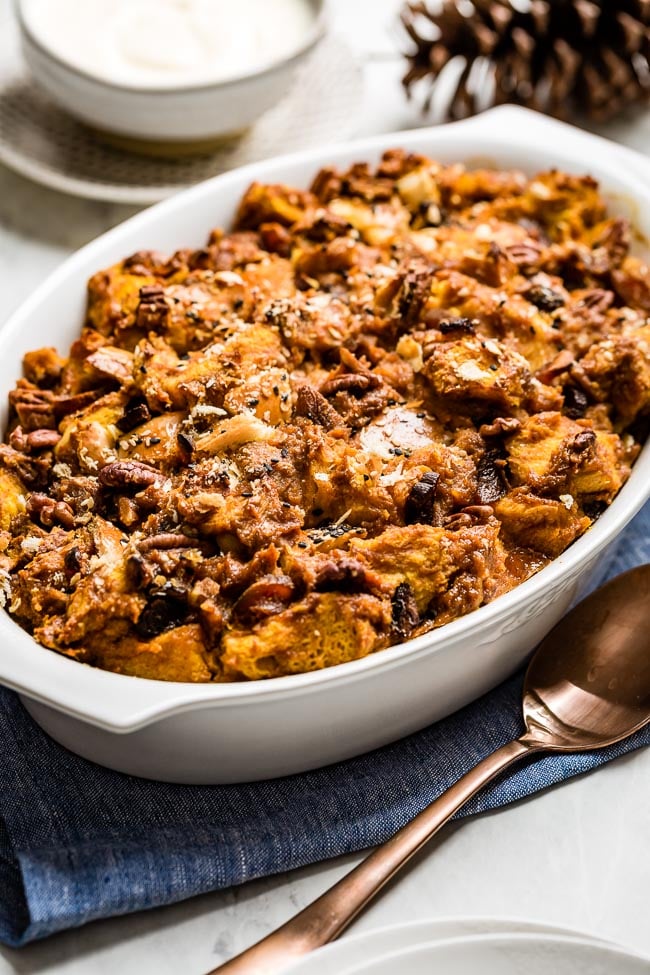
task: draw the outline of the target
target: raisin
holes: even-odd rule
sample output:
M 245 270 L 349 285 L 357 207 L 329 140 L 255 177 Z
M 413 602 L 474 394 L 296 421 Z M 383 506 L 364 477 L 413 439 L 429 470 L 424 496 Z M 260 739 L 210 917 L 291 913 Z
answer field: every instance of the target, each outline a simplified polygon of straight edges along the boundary
M 564 299 L 560 293 L 544 285 L 537 284 L 531 286 L 525 293 L 526 299 L 542 311 L 553 312 L 565 304 Z
M 463 317 L 457 317 L 440 321 L 437 325 L 438 330 L 443 334 L 447 334 L 455 332 L 459 332 L 469 334 L 475 334 L 476 320 Z
M 412 589 L 408 582 L 402 582 L 395 589 L 391 599 L 392 611 L 392 618 L 391 631 L 394 638 L 398 640 L 406 640 L 419 622 L 419 613 Z
M 144 398 L 139 396 L 130 399 L 125 408 L 123 416 L 117 421 L 116 425 L 121 432 L 128 432 L 151 419 L 151 414 Z
M 184 620 L 187 610 L 185 605 L 179 600 L 173 597 L 158 595 L 151 600 L 141 613 L 136 624 L 136 629 L 139 635 L 145 639 L 149 639 L 177 626 Z
M 495 451 L 488 451 L 477 464 L 477 496 L 481 505 L 488 505 L 500 499 L 507 492 L 502 475 L 495 462 L 498 457 Z
M 433 521 L 434 507 L 439 479 L 438 473 L 431 471 L 424 474 L 420 480 L 413 485 L 406 499 L 404 515 L 406 524 L 422 523 L 429 524 Z
M 569 418 L 576 419 L 580 418 L 584 416 L 589 404 L 588 398 L 585 392 L 579 387 L 571 385 L 566 385 L 563 390 L 564 396 L 564 412 Z

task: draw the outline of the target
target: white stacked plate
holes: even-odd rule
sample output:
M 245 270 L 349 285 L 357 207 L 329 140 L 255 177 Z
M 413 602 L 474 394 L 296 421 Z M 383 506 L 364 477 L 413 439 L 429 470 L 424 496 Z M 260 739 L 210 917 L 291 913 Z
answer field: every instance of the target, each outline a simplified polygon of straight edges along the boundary
M 394 975 L 398 972 L 408 975 L 493 975 L 650 975 L 650 961 L 617 945 L 568 929 L 519 920 L 468 918 L 412 923 L 378 930 L 354 937 L 345 938 L 300 960 L 287 970 L 287 975 Z

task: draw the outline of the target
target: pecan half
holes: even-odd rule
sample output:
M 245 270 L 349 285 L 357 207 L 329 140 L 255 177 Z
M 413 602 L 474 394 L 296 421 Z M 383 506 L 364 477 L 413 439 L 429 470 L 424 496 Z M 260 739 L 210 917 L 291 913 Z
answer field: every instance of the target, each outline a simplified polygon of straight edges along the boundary
M 340 415 L 327 401 L 323 395 L 310 385 L 305 384 L 298 387 L 293 415 L 304 417 L 328 430 L 345 425 Z
M 48 429 L 40 429 L 28 433 L 26 439 L 26 445 L 29 450 L 37 450 L 54 448 L 61 438 L 60 434 L 56 430 Z
M 117 461 L 107 465 L 100 471 L 98 479 L 101 486 L 109 488 L 145 488 L 155 483 L 160 477 L 159 472 L 154 468 L 138 461 Z
M 169 309 L 163 287 L 159 285 L 150 285 L 141 288 L 139 293 L 140 301 L 136 311 L 136 323 L 138 327 L 147 330 L 158 330 L 164 326 L 169 313 Z
M 36 492 L 30 495 L 26 504 L 27 513 L 46 527 L 50 527 L 57 522 L 67 529 L 74 528 L 74 514 L 71 507 L 65 502 L 55 500 L 44 494 Z
M 341 392 L 347 392 L 357 396 L 362 396 L 371 389 L 374 389 L 381 385 L 382 380 L 378 377 L 371 374 L 361 373 L 347 373 L 336 375 L 325 381 L 321 387 L 321 391 L 324 396 L 331 396 Z

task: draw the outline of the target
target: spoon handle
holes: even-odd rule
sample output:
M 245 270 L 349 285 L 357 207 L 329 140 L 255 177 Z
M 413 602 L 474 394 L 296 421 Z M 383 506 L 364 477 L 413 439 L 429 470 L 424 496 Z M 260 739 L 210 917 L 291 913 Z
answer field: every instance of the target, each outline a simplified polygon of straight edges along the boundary
M 348 874 L 289 921 L 256 944 L 208 974 L 237 975 L 273 975 L 284 970 L 293 960 L 337 938 L 356 916 L 380 890 L 473 795 L 508 766 L 534 751 L 543 747 L 523 737 L 503 746 L 485 758 L 403 827 L 389 840 L 380 846 Z

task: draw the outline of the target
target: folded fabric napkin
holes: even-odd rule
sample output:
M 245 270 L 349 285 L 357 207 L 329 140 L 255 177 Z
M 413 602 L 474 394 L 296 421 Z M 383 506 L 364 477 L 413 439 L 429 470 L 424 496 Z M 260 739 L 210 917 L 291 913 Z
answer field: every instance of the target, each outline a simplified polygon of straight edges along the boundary
M 0 780 L 0 940 L 13 947 L 92 920 L 154 907 L 381 843 L 483 757 L 521 732 L 521 673 L 460 712 L 400 742 L 351 761 L 298 776 L 250 785 L 214 787 L 177 786 L 140 780 L 103 769 L 64 750 L 45 735 L 29 717 L 14 694 L 0 689 L 0 732 L 4 746 Z M 627 741 L 599 752 L 542 757 L 500 778 L 463 809 L 465 816 L 496 808 L 650 743 L 650 727 Z M 627 529 L 594 585 L 650 558 L 650 503 Z

